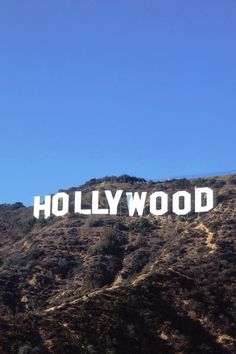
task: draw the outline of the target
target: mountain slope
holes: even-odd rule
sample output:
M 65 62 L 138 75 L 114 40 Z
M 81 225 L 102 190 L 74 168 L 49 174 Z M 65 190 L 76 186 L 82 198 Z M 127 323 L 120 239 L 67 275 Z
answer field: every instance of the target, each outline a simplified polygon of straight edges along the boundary
M 32 208 L 26 208 L 21 203 L 0 206 L 0 317 L 0 353 L 180 353 L 236 353 L 236 255 L 235 251 L 236 213 L 236 175 L 200 179 L 153 182 L 127 176 L 94 179 L 79 188 L 84 194 L 84 206 L 89 205 L 92 190 L 106 190 L 147 191 L 151 193 L 158 190 L 166 191 L 169 195 L 180 190 L 187 190 L 192 193 L 195 186 L 214 188 L 216 200 L 214 210 L 204 214 L 191 213 L 186 217 L 178 217 L 170 212 L 166 216 L 156 217 L 148 214 L 148 204 L 143 217 L 128 217 L 124 199 L 117 216 L 85 216 L 71 213 L 63 217 L 37 221 L 32 216 Z M 68 192 L 72 193 L 78 188 L 71 188 Z M 101 203 L 105 208 L 105 198 Z

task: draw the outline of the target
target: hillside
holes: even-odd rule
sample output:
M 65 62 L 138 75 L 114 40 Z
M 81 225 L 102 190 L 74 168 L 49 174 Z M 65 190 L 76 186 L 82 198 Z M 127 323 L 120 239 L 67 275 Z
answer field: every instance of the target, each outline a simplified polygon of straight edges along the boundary
M 0 353 L 41 354 L 89 353 L 110 354 L 213 353 L 236 353 L 236 174 L 216 177 L 192 179 L 177 179 L 159 182 L 155 182 L 128 176 L 94 179 L 77 188 L 71 188 L 66 192 L 71 193 L 79 188 L 84 194 L 84 207 L 88 206 L 92 190 L 125 190 L 151 193 L 161 190 L 170 195 L 179 190 L 186 190 L 192 193 L 195 186 L 213 188 L 215 193 L 215 207 L 210 212 L 179 217 L 170 212 L 164 216 L 159 217 L 148 214 L 148 204 L 143 217 L 128 217 L 124 199 L 117 216 L 88 216 L 70 213 L 63 217 L 36 220 L 33 216 L 33 208 L 19 203 L 0 206 Z M 100 205 L 105 208 L 105 199 Z

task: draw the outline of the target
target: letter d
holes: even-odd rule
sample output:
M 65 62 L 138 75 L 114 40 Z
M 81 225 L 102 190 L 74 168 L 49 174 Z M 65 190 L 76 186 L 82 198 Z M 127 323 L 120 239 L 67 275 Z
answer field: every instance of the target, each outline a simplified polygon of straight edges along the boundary
M 207 187 L 202 187 L 204 188 L 196 188 L 195 191 L 195 212 L 206 212 L 212 209 L 213 209 L 214 205 L 213 194 L 213 190 Z M 202 205 L 203 197 L 204 194 L 206 198 L 205 205 Z

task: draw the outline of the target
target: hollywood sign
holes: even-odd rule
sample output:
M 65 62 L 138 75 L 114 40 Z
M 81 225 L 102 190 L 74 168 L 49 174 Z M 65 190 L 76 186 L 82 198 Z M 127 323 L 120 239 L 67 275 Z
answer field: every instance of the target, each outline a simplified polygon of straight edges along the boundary
M 143 215 L 147 199 L 147 192 L 124 192 L 123 190 L 117 190 L 113 195 L 111 191 L 108 190 L 104 191 L 109 208 L 100 208 L 99 203 L 100 191 L 92 191 L 91 202 L 91 209 L 86 209 L 82 208 L 82 191 L 75 191 L 73 195 L 74 201 L 74 213 L 86 215 L 94 214 L 95 215 L 117 215 L 118 211 L 118 207 L 122 196 L 125 193 L 129 216 L 133 216 L 137 213 L 140 217 Z M 186 215 L 191 212 L 193 208 L 196 213 L 208 212 L 212 209 L 214 205 L 213 190 L 207 187 L 195 188 L 194 193 L 194 200 L 192 204 L 192 197 L 190 193 L 186 191 L 180 191 L 173 194 L 171 199 L 172 203 L 172 212 L 177 215 Z M 65 216 L 69 211 L 69 207 L 71 195 L 64 192 L 60 192 L 52 196 L 46 195 L 43 202 L 41 204 L 40 196 L 34 196 L 34 217 L 39 218 L 41 214 L 45 219 L 52 215 L 57 216 Z M 169 203 L 169 197 L 167 193 L 160 191 L 152 193 L 149 197 L 150 214 L 158 216 L 165 215 L 168 211 Z

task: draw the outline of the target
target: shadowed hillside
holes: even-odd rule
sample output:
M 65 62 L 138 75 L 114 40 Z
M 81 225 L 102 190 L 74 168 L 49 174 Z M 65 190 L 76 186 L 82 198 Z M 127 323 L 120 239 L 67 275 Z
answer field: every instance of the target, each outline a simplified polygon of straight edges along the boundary
M 127 204 L 123 198 L 117 216 L 87 216 L 70 213 L 65 216 L 38 220 L 33 217 L 33 207 L 25 207 L 20 203 L 0 206 L 0 353 L 38 354 L 43 353 L 123 354 L 200 353 L 236 353 L 236 174 L 218 177 L 191 179 L 176 179 L 163 182 L 155 182 L 128 176 L 93 179 L 79 187 L 83 192 L 83 208 L 90 207 L 92 190 L 102 190 L 148 191 L 148 195 L 156 191 L 163 191 L 171 195 L 178 190 L 186 190 L 193 194 L 195 186 L 213 188 L 215 193 L 215 208 L 209 212 L 198 215 L 192 212 L 186 216 L 179 217 L 170 212 L 160 217 L 150 215 L 148 203 L 143 217 L 128 217 Z M 105 197 L 101 202 L 101 207 L 106 207 Z M 68 192 L 72 194 L 77 188 L 71 188 Z

